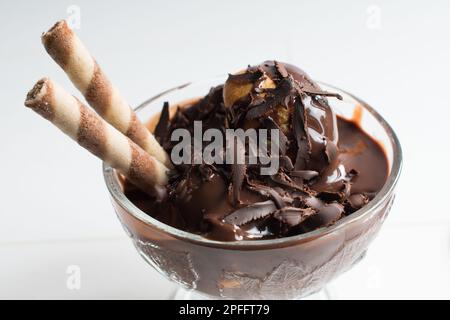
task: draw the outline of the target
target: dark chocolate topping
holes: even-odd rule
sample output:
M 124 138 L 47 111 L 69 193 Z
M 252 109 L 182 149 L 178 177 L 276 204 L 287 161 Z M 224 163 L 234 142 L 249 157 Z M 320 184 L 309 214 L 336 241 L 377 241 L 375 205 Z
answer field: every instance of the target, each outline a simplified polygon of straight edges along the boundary
M 323 91 L 306 73 L 294 66 L 274 61 L 267 61 L 255 67 L 249 67 L 244 73 L 229 76 L 225 86 L 231 81 L 235 85 L 251 85 L 251 91 L 226 108 L 223 99 L 223 86 L 213 87 L 208 94 L 189 107 L 176 110 L 175 114 L 170 120 L 168 104 L 164 105 L 160 118 L 155 130 L 155 136 L 169 154 L 177 142 L 170 141 L 171 133 L 178 128 L 185 128 L 193 135 L 195 121 L 202 121 L 202 131 L 215 127 L 223 132 L 227 129 L 249 128 L 280 129 L 279 141 L 271 141 L 279 146 L 279 170 L 274 175 L 260 175 L 261 164 L 213 164 L 177 165 L 170 176 L 166 200 L 158 204 L 128 183 L 125 186 L 125 193 L 138 207 L 160 220 L 173 226 L 217 240 L 228 241 L 247 239 L 265 239 L 289 236 L 332 225 L 341 218 L 354 212 L 368 203 L 382 187 L 387 178 L 388 170 L 386 157 L 381 147 L 356 124 L 336 116 L 328 104 L 327 97 L 342 99 L 338 94 Z M 248 158 L 247 150 L 241 146 L 235 149 L 235 155 Z M 262 85 L 269 79 L 274 83 L 275 87 Z

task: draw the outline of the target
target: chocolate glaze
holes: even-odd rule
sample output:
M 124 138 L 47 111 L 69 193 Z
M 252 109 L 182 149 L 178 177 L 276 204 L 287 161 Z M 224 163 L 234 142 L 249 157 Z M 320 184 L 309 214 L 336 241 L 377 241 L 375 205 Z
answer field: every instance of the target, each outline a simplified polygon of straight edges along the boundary
M 172 173 L 167 190 L 168 198 L 161 202 L 157 202 L 128 182 L 124 183 L 125 194 L 139 208 L 166 224 L 216 240 L 229 241 L 248 239 L 266 239 L 290 236 L 329 226 L 341 218 L 354 212 L 369 202 L 383 186 L 388 174 L 388 163 L 383 149 L 354 122 L 338 117 L 328 105 L 327 97 L 340 98 L 337 94 L 325 92 L 301 70 L 294 66 L 273 61 L 267 61 L 255 67 L 249 67 L 244 74 L 231 75 L 226 83 L 251 84 L 252 88 L 249 94 L 235 102 L 229 109 L 225 107 L 223 101 L 223 86 L 213 87 L 208 94 L 189 107 L 177 110 L 173 118 L 169 119 L 168 104 L 166 103 L 155 131 L 158 140 L 169 154 L 176 143 L 170 141 L 170 133 L 177 128 L 185 128 L 193 133 L 193 121 L 202 120 L 203 130 L 217 128 L 223 131 L 228 128 L 279 128 L 281 132 L 280 141 L 280 168 L 276 175 L 270 176 L 260 176 L 260 165 L 178 165 Z M 275 84 L 275 88 L 262 88 L 260 84 L 269 77 Z

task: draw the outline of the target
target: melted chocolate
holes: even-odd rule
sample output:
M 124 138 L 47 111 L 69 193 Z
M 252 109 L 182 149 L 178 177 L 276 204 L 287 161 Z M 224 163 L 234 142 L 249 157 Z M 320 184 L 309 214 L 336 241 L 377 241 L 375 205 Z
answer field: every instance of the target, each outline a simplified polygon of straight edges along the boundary
M 240 85 L 252 84 L 252 90 L 227 109 L 223 102 L 223 86 L 212 88 L 208 95 L 187 108 L 178 109 L 173 118 L 169 119 L 168 104 L 164 105 L 163 111 L 155 131 L 156 137 L 169 154 L 176 143 L 170 141 L 171 132 L 178 128 L 186 128 L 193 134 L 193 121 L 202 121 L 203 130 L 217 128 L 224 132 L 228 128 L 253 128 L 280 129 L 280 140 L 275 142 L 280 146 L 280 168 L 276 174 L 269 176 L 260 175 L 260 165 L 219 165 L 215 164 L 177 165 L 171 174 L 167 190 L 168 198 L 159 203 L 127 181 L 125 185 L 125 194 L 139 208 L 166 224 L 216 240 L 227 241 L 247 239 L 266 239 L 290 236 L 329 226 L 367 204 L 383 186 L 388 174 L 388 163 L 383 149 L 356 124 L 350 121 L 336 116 L 328 104 L 327 98 L 341 98 L 337 94 L 325 92 L 301 70 L 293 66 L 273 61 L 267 61 L 260 65 L 248 68 L 245 73 L 229 77 L 226 84 L 230 81 Z M 276 84 L 275 88 L 262 88 L 260 84 L 268 77 Z

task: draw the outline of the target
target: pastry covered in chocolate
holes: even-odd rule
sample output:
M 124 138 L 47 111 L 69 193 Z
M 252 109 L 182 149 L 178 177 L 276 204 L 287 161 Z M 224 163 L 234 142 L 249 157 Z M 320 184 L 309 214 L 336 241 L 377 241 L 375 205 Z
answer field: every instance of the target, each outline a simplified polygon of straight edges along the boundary
M 194 136 L 194 121 L 201 121 L 203 133 L 209 129 L 218 129 L 225 134 L 226 129 L 279 129 L 278 141 L 268 141 L 278 146 L 279 154 L 269 154 L 269 157 L 276 157 L 279 165 L 275 174 L 261 175 L 261 163 L 252 164 L 246 163 L 219 164 L 215 163 L 179 164 L 171 171 L 165 197 L 157 200 L 125 181 L 125 195 L 139 208 L 160 221 L 180 229 L 220 241 L 226 241 L 279 238 L 300 234 L 331 225 L 367 204 L 384 185 L 388 174 L 388 164 L 383 148 L 360 128 L 358 123 L 337 116 L 328 104 L 328 99 L 341 99 L 338 94 L 323 91 L 305 72 L 291 65 L 274 61 L 268 61 L 230 76 L 224 84 L 211 89 L 206 96 L 191 104 L 177 109 L 173 116 L 169 118 L 169 105 L 165 104 L 154 134 L 167 153 L 171 154 L 178 141 L 170 140 L 175 129 L 186 129 Z M 234 150 L 245 158 L 249 156 L 247 148 Z M 230 152 L 225 145 L 222 153 Z M 203 141 L 203 148 L 209 143 Z

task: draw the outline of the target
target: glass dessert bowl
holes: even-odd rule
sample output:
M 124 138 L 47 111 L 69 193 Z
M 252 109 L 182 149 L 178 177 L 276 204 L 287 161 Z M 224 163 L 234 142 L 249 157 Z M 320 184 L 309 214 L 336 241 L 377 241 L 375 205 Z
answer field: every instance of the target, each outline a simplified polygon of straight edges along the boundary
M 138 208 L 124 195 L 122 181 L 114 169 L 104 164 L 103 169 L 106 184 L 111 196 L 113 205 L 120 221 L 139 252 L 145 260 L 163 275 L 188 289 L 192 289 L 203 295 L 214 298 L 241 299 L 290 299 L 304 297 L 321 289 L 332 279 L 348 269 L 363 256 L 369 245 L 376 235 L 389 212 L 394 200 L 395 187 L 400 174 L 402 159 L 401 147 L 395 133 L 386 121 L 371 107 L 361 100 L 348 93 L 323 83 L 319 83 L 324 90 L 339 93 L 344 100 L 330 99 L 329 104 L 339 116 L 357 121 L 364 131 L 383 146 L 388 161 L 389 175 L 383 187 L 373 200 L 357 211 L 341 219 L 331 226 L 302 234 L 278 239 L 233 241 L 229 242 L 211 240 L 199 235 L 180 230 L 160 222 Z M 166 100 L 173 105 L 203 96 L 212 87 L 224 83 L 226 77 L 219 77 L 214 79 L 183 85 L 164 92 L 146 101 L 135 109 L 139 117 L 144 122 L 151 119 L 149 125 L 152 129 L 158 118 L 157 114 Z

